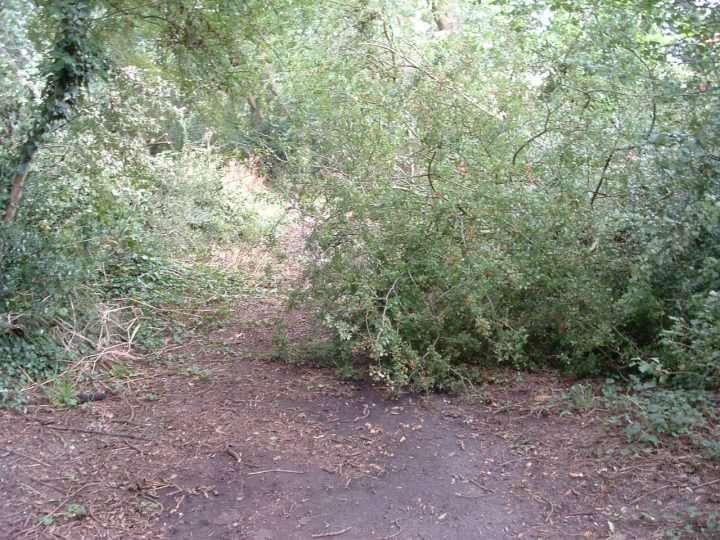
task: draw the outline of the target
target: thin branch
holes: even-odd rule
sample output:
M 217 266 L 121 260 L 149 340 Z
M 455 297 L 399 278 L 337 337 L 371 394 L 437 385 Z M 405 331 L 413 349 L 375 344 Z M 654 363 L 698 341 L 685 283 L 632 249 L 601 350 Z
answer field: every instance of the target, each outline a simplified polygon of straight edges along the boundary
M 634 499 L 628 503 L 632 505 L 649 496 L 657 493 L 666 489 L 675 488 L 689 488 L 698 489 L 702 487 L 706 487 L 718 483 L 720 483 L 720 479 L 716 479 L 705 483 L 694 486 L 690 484 L 673 484 L 662 486 L 659 488 L 650 491 Z
M 339 536 L 351 530 L 353 528 L 351 527 L 346 527 L 344 529 L 332 532 L 325 533 L 311 534 L 312 538 L 322 538 Z
M 437 154 L 437 150 L 433 150 L 432 154 L 428 160 L 426 176 L 432 192 L 435 195 L 436 191 L 432 178 L 432 166 Z
M 384 17 L 383 19 L 383 32 L 388 42 L 388 45 L 394 49 L 390 51 L 392 64 L 392 80 L 397 82 L 398 74 L 398 66 L 396 54 L 393 46 L 393 42 L 392 31 Z
M 525 148 L 540 137 L 546 134 L 549 130 L 549 119 L 550 121 L 552 110 L 548 109 L 543 128 L 542 130 L 534 135 L 519 147 L 515 152 L 512 159 L 512 165 L 514 166 L 519 155 Z
M 649 140 L 655 127 L 657 114 L 657 105 L 655 100 L 653 96 L 652 106 L 652 110 L 651 121 L 646 134 L 645 139 Z
M 264 470 L 247 473 L 247 476 L 252 476 L 265 474 L 270 473 L 278 473 L 301 474 L 305 474 L 305 471 L 292 470 L 282 469 L 267 469 L 269 470 Z
M 0 447 L 0 451 L 4 451 L 11 454 L 33 461 L 43 466 L 50 468 L 50 465 L 34 457 L 17 451 L 9 448 L 4 447 Z
M 425 67 L 421 66 L 402 52 L 395 48 L 378 43 L 370 42 L 365 42 L 362 44 L 380 48 L 397 55 L 406 62 L 405 67 L 409 67 L 419 71 L 438 84 L 450 87 L 462 98 L 483 113 L 497 120 L 504 120 L 499 114 L 491 112 L 480 104 L 460 86 L 451 80 L 442 78 L 436 75 Z
M 146 441 L 151 441 L 151 439 L 131 434 L 119 433 L 105 432 L 97 430 L 93 430 L 49 425 L 42 425 L 47 428 L 60 431 L 75 432 L 79 433 L 103 436 L 111 437 L 132 439 Z
M 607 172 L 614 156 L 618 148 L 614 147 L 608 156 L 606 160 L 603 168 L 598 182 L 595 188 L 591 197 L 590 203 L 591 209 L 600 193 L 601 189 L 605 180 Z

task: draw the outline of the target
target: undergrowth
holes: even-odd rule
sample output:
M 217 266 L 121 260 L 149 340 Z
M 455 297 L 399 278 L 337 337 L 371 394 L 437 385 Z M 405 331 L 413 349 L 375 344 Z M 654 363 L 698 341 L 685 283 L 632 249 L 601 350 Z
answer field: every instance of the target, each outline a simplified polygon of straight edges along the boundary
M 57 313 L 36 330 L 0 334 L 0 405 L 21 406 L 25 398 L 23 390 L 48 380 L 55 380 L 47 386 L 46 395 L 54 405 L 77 406 L 77 385 L 87 382 L 104 370 L 109 379 L 124 379 L 133 369 L 123 361 L 151 356 L 169 346 L 174 346 L 207 332 L 222 322 L 239 296 L 247 293 L 247 285 L 242 275 L 208 267 L 198 263 L 193 265 L 155 257 L 143 256 L 122 268 L 114 268 L 97 287 L 79 287 L 73 291 L 71 307 L 64 316 Z
M 641 381 L 635 376 L 629 385 L 622 387 L 610 380 L 603 388 L 602 402 L 611 414 L 608 422 L 621 428 L 630 446 L 639 446 L 643 448 L 674 447 L 681 444 L 688 445 L 708 459 L 720 460 L 720 419 L 716 397 L 709 393 L 695 390 L 658 388 L 654 381 Z

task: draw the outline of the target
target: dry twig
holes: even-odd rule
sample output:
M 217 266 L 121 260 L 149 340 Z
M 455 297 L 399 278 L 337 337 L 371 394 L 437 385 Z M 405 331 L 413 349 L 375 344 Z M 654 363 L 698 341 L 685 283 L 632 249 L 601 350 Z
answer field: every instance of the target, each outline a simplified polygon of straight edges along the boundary
M 341 535 L 351 530 L 353 528 L 351 527 L 346 527 L 344 529 L 332 532 L 312 534 L 312 538 L 320 538 L 333 537 Z
M 50 465 L 38 459 L 33 457 L 5 447 L 0 447 L 0 451 L 4 451 L 11 454 L 33 461 L 43 466 L 50 468 Z
M 269 473 L 283 473 L 300 474 L 304 474 L 306 471 L 289 470 L 285 469 L 269 469 L 267 470 L 258 471 L 247 473 L 248 477 L 249 476 L 259 475 Z
M 630 505 L 634 504 L 638 502 L 644 498 L 657 493 L 666 489 L 675 488 L 680 488 L 691 487 L 695 489 L 712 485 L 720 482 L 720 478 L 715 480 L 694 486 L 690 484 L 672 484 L 666 485 L 646 493 L 636 498 L 629 502 Z
M 97 430 L 93 430 L 60 426 L 44 425 L 44 427 L 55 430 L 88 434 L 112 437 L 133 439 L 151 442 L 151 439 L 145 438 L 137 435 L 120 433 L 105 432 Z

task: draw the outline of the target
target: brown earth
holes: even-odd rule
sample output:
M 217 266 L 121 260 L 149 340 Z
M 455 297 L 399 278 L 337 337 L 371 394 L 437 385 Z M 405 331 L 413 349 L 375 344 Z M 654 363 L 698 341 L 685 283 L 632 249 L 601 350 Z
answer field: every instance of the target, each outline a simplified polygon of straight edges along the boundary
M 339 382 L 332 371 L 269 361 L 278 325 L 288 327 L 288 348 L 304 344 L 315 333 L 307 313 L 286 311 L 279 297 L 266 294 L 244 300 L 221 329 L 151 361 L 137 362 L 132 373 L 102 401 L 91 401 L 76 409 L 58 409 L 42 403 L 30 406 L 26 414 L 0 411 L 0 538 L 137 539 L 227 539 L 268 540 L 338 538 L 342 540 L 421 539 L 662 539 L 664 529 L 677 526 L 675 514 L 692 506 L 705 514 L 720 510 L 720 466 L 683 449 L 647 451 L 629 448 L 618 429 L 607 426 L 608 412 L 594 407 L 579 413 L 563 397 L 571 383 L 552 375 L 494 373 L 485 385 L 463 396 L 411 395 L 392 400 L 368 383 Z M 690 532 L 686 538 L 711 538 Z

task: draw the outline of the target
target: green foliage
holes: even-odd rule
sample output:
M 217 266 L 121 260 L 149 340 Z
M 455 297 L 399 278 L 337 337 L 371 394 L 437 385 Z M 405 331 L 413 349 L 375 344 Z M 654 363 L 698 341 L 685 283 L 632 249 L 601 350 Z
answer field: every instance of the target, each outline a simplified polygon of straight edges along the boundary
M 457 2 L 465 22 L 463 34 L 436 33 L 427 26 L 428 8 L 408 2 L 394 7 L 372 3 L 329 11 L 330 25 L 317 24 L 301 45 L 286 48 L 282 61 L 289 75 L 279 81 L 294 115 L 281 141 L 289 158 L 284 170 L 286 185 L 317 223 L 310 244 L 314 257 L 309 273 L 312 287 L 305 297 L 315 301 L 324 320 L 349 347 L 371 355 L 374 377 L 397 387 L 446 388 L 478 367 L 502 364 L 523 368 L 553 365 L 582 376 L 636 369 L 636 358 L 656 358 L 668 375 L 666 382 L 691 387 L 718 385 L 718 208 L 718 92 L 717 47 L 706 44 L 711 26 L 717 15 L 698 6 L 610 3 L 601 10 L 595 3 L 507 2 L 485 5 Z
M 358 362 L 349 348 L 347 342 L 332 338 L 324 338 L 307 342 L 291 342 L 286 323 L 282 321 L 274 321 L 275 330 L 272 336 L 272 348 L 271 359 L 295 365 L 310 365 L 315 367 L 332 368 L 338 377 L 346 380 L 355 379 L 359 380 L 365 377 L 366 367 L 362 361 Z
M 689 385 L 700 387 L 714 385 L 720 378 L 720 293 L 714 289 L 710 291 L 696 294 L 687 304 L 687 310 L 684 315 L 671 317 L 672 323 L 661 333 L 663 346 L 667 352 L 666 363 L 675 373 L 677 378 Z
M 566 398 L 574 410 L 579 411 L 585 411 L 591 409 L 593 406 L 595 399 L 593 386 L 590 384 L 575 383 L 570 387 L 567 393 Z
M 197 115 L 179 89 L 152 63 L 141 62 L 142 55 L 133 57 L 134 64 L 124 64 L 102 16 L 103 4 L 57 0 L 40 9 L 18 0 L 2 7 L 3 44 L 0 59 L 4 74 L 0 87 L 0 115 L 7 128 L 0 136 L 1 203 L 5 202 L 6 182 L 15 172 L 18 161 L 30 157 L 22 150 L 25 142 L 42 143 L 33 159 L 21 206 L 14 222 L 0 224 L 0 392 L 5 399 L 15 399 L 10 386 L 47 377 L 63 362 L 91 356 L 123 339 L 141 350 L 160 345 L 162 334 L 190 332 L 199 322 L 189 313 L 213 295 L 218 301 L 233 297 L 245 287 L 240 278 L 195 262 L 208 257 L 213 248 L 257 236 L 257 216 L 246 195 L 225 181 L 225 159 L 211 142 L 210 126 L 197 125 Z M 105 68 L 96 60 L 103 55 L 111 59 L 111 69 L 103 79 L 91 79 L 91 74 Z M 53 130 L 32 135 L 45 124 Z M 71 86 L 70 94 L 54 95 Z M 181 308 L 170 317 L 169 307 Z M 185 321 L 176 315 L 188 312 Z M 81 86 L 89 90 L 80 96 Z
M 39 518 L 38 521 L 39 524 L 46 527 L 52 526 L 55 522 L 55 520 L 54 516 L 47 514 L 49 515 L 44 515 Z
M 78 397 L 78 392 L 74 381 L 69 376 L 65 375 L 63 377 L 56 379 L 49 385 L 45 389 L 46 394 L 52 405 L 63 407 L 75 407 L 79 404 Z
M 633 376 L 633 383 L 626 392 L 621 392 L 611 380 L 603 389 L 603 396 L 606 406 L 618 414 L 611 419 L 612 423 L 623 426 L 623 430 L 629 442 L 656 447 L 672 445 L 673 441 L 682 440 L 702 450 L 709 459 L 717 459 L 719 455 L 717 451 L 720 440 L 719 416 L 710 396 L 703 392 L 677 389 L 664 389 L 657 386 L 659 382 L 653 375 L 643 380 Z
M 88 517 L 89 513 L 87 508 L 84 504 L 72 502 L 65 506 L 64 512 L 59 514 L 69 520 L 81 520 Z M 42 516 L 38 519 L 38 523 L 43 526 L 49 527 L 55 524 L 58 514 L 52 513 L 54 514 L 47 514 Z
M 206 369 L 199 366 L 194 365 L 189 367 L 182 370 L 181 373 L 186 376 L 197 379 L 203 382 L 209 381 L 210 377 L 210 372 Z
M 656 445 L 660 444 L 659 436 L 668 435 L 675 437 L 689 435 L 692 431 L 705 425 L 705 415 L 712 410 L 700 397 L 680 395 L 677 391 L 655 391 L 647 398 L 637 402 L 634 418 L 628 418 L 629 425 L 625 428 L 625 432 L 630 440 Z
M 283 321 L 279 321 L 272 336 L 272 351 L 271 355 L 274 360 L 292 363 L 296 363 L 297 359 L 293 354 L 290 344 L 287 325 Z
M 228 183 L 223 171 L 227 158 L 252 156 L 271 173 L 273 189 L 289 197 L 313 222 L 306 299 L 313 301 L 344 350 L 370 357 L 372 375 L 395 388 L 451 389 L 475 380 L 481 367 L 500 365 L 529 369 L 552 366 L 580 376 L 613 373 L 652 375 L 659 384 L 695 389 L 720 385 L 720 162 L 718 12 L 699 3 L 494 0 L 453 2 L 454 29 L 440 29 L 431 3 L 360 1 L 347 4 L 286 1 L 135 3 L 58 1 L 40 4 L 10 0 L 0 20 L 4 43 L 0 50 L 0 116 L 9 127 L 0 134 L 0 178 L 8 179 L 32 156 L 25 197 L 16 221 L 0 228 L 0 371 L 12 377 L 34 377 L 65 357 L 92 354 L 92 345 L 68 336 L 68 327 L 101 336 L 97 306 L 112 299 L 161 314 L 164 305 L 191 306 L 194 289 L 215 288 L 230 296 L 237 285 L 190 261 L 207 256 L 214 247 L 273 235 L 281 216 L 259 216 L 258 202 Z M 693 424 L 698 402 L 690 400 L 677 422 L 660 392 L 640 431 L 679 432 Z M 132 339 L 148 344 L 169 327 L 144 313 Z M 279 335 L 275 343 L 278 356 L 296 362 L 300 357 Z M 337 366 L 345 374 L 354 370 L 342 354 Z M 578 386 L 572 401 L 588 398 Z
M 113 379 L 127 379 L 131 378 L 134 374 L 133 368 L 129 365 L 125 363 L 119 362 L 115 362 L 111 367 L 108 374 Z
M 86 507 L 82 504 L 78 503 L 71 503 L 67 505 L 65 511 L 65 515 L 70 519 L 80 520 L 88 516 L 88 511 Z

